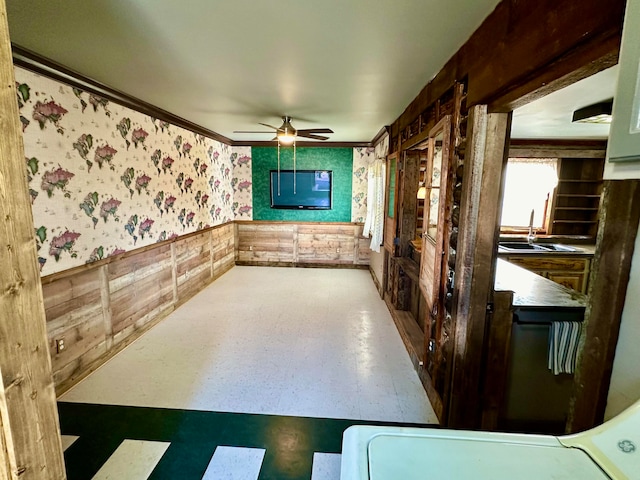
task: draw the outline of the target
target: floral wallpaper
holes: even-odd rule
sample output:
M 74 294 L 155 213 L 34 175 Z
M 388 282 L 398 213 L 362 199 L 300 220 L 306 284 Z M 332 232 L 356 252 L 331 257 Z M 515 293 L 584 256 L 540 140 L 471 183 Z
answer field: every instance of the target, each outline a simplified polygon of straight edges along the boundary
M 371 147 L 358 147 L 353 149 L 353 169 L 352 192 L 352 205 L 351 222 L 364 223 L 367 211 L 367 186 L 368 178 L 367 173 L 368 165 L 375 159 L 374 154 L 374 149 Z
M 25 163 L 30 189 L 41 275 L 47 275 L 160 241 L 240 218 L 251 219 L 251 166 L 250 149 L 237 149 L 176 126 L 129 109 L 89 93 L 73 88 L 16 66 L 16 84 L 25 148 Z
M 251 147 L 234 147 L 231 155 L 231 159 L 233 166 L 233 178 L 231 183 L 234 191 L 233 202 L 232 206 L 235 220 L 253 220 L 253 202 L 252 197 L 253 193 L 252 172 L 252 162 Z
M 250 147 L 232 147 L 219 142 L 21 68 L 15 67 L 16 86 L 25 147 L 25 163 L 29 184 L 41 275 L 47 275 L 167 239 L 233 220 L 253 220 L 252 151 Z M 351 222 L 364 222 L 366 214 L 367 166 L 374 158 L 373 148 L 353 148 L 353 168 Z

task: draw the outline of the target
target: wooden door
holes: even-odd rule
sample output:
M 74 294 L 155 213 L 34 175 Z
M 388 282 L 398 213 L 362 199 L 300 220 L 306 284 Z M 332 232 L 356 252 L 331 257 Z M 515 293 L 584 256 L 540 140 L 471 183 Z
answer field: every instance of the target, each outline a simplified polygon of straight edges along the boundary
M 424 216 L 419 285 L 426 301 L 427 318 L 425 324 L 425 360 L 426 372 L 430 377 L 432 386 L 437 376 L 441 353 L 439 349 L 443 332 L 442 325 L 444 317 L 443 298 L 443 276 L 446 271 L 444 264 L 445 242 L 450 220 L 447 213 L 450 209 L 447 200 L 451 197 L 449 172 L 451 160 L 451 118 L 449 114 L 436 124 L 429 134 L 426 177 L 426 193 L 424 207 Z M 434 387 L 430 398 L 438 417 L 442 418 L 444 407 L 440 393 Z

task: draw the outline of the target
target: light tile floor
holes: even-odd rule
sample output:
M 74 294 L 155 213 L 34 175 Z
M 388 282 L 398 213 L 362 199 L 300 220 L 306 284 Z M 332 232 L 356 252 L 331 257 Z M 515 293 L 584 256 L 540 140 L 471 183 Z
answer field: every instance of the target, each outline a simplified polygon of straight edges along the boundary
M 438 423 L 384 302 L 380 299 L 367 270 L 258 267 L 235 267 L 60 398 L 64 402 L 224 412 L 235 412 L 391 422 Z M 324 471 L 333 467 L 327 466 L 320 459 L 317 467 Z
M 254 479 L 258 477 L 265 452 L 265 450 L 261 449 L 240 447 L 218 446 L 214 453 L 202 480 L 218 480 L 222 479 L 237 480 L 246 480 L 250 478 Z
M 138 479 L 146 479 L 151 474 L 158 462 L 169 446 L 169 444 L 164 442 L 156 442 L 133 440 L 124 440 L 113 454 L 92 479 L 97 480 L 118 480 L 126 478 L 131 480 Z

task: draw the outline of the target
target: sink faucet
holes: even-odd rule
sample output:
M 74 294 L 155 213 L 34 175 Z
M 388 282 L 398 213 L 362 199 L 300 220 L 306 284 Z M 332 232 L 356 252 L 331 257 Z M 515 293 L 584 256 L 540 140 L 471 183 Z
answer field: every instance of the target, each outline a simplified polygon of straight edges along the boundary
M 529 228 L 529 232 L 527 237 L 528 243 L 530 246 L 532 244 L 536 237 L 533 231 L 533 225 L 535 209 L 532 209 L 530 217 Z

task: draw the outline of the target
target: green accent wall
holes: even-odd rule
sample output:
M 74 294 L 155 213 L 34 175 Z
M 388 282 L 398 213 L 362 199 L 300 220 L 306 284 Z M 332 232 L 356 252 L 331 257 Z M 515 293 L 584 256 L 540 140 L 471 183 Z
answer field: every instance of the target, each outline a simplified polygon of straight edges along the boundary
M 253 220 L 286 221 L 351 222 L 353 163 L 353 148 L 332 148 L 300 147 L 296 149 L 296 170 L 331 170 L 333 174 L 333 189 L 332 210 L 301 210 L 271 209 L 270 204 L 270 170 L 277 170 L 277 147 L 252 147 L 253 216 Z M 280 169 L 289 170 L 293 169 L 293 147 L 282 147 L 280 154 Z

